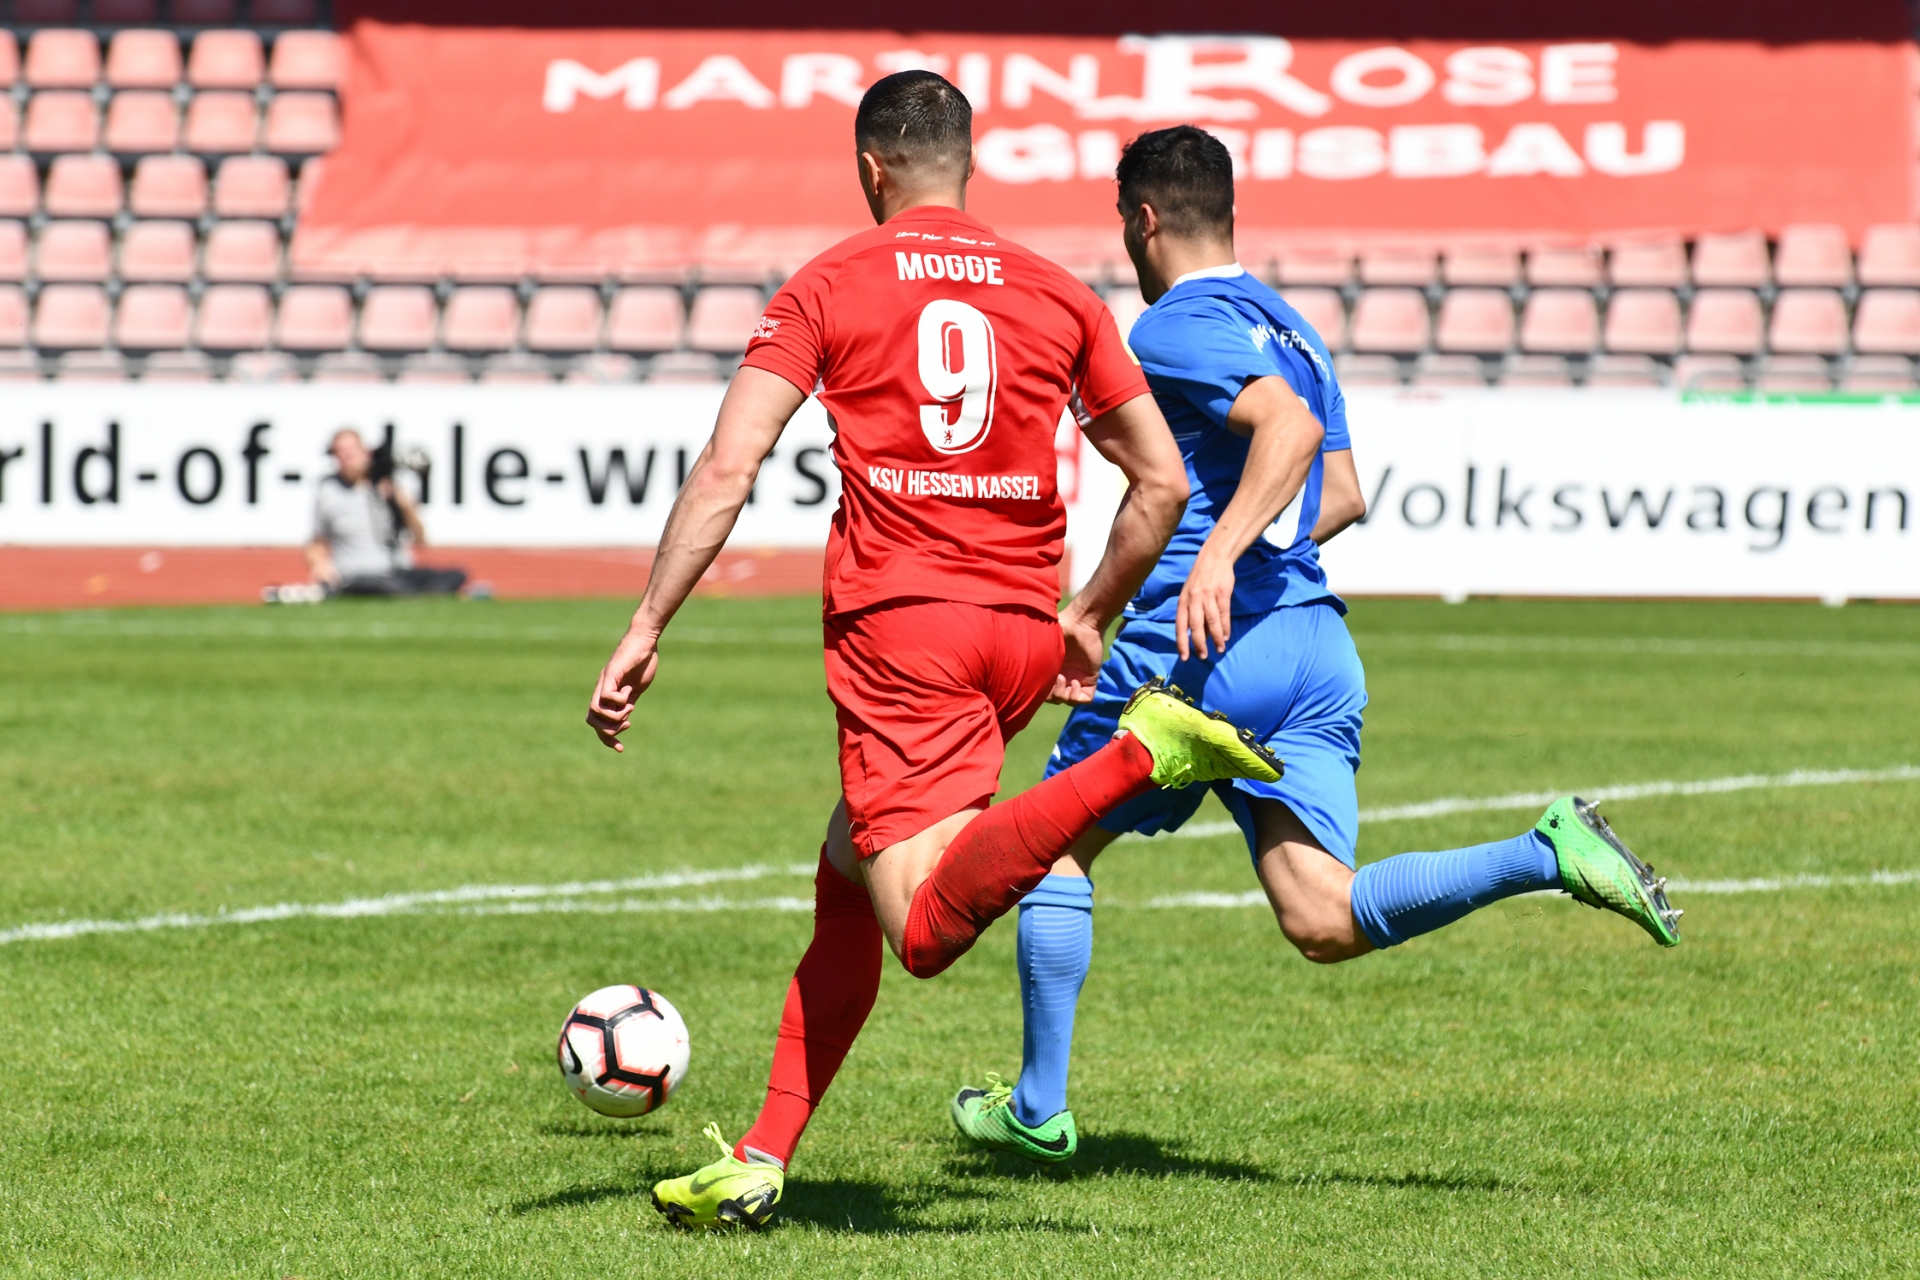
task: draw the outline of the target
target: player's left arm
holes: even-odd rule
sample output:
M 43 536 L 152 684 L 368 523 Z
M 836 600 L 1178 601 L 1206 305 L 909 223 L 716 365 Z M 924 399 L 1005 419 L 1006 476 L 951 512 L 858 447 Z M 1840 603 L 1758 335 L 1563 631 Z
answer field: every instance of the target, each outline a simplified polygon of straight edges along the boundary
M 1195 651 L 1209 657 L 1209 640 L 1223 650 L 1230 637 L 1231 601 L 1235 583 L 1234 564 L 1299 492 L 1325 439 L 1324 428 L 1283 377 L 1269 374 L 1247 382 L 1235 399 L 1226 418 L 1226 428 L 1252 440 L 1237 489 L 1198 554 L 1177 605 L 1176 644 L 1183 661 Z
M 623 751 L 618 735 L 629 727 L 634 706 L 658 670 L 658 637 L 722 549 L 751 493 L 761 466 L 772 451 L 790 418 L 805 400 L 805 394 L 785 377 L 748 365 L 737 371 L 724 397 L 712 437 L 698 457 L 671 510 L 654 559 L 643 598 L 628 628 L 600 675 L 586 717 L 604 745 Z
M 1367 512 L 1366 501 L 1358 479 L 1352 451 L 1348 449 L 1329 450 L 1324 453 L 1320 514 L 1310 537 L 1316 544 L 1322 545 L 1348 527 L 1364 518 Z

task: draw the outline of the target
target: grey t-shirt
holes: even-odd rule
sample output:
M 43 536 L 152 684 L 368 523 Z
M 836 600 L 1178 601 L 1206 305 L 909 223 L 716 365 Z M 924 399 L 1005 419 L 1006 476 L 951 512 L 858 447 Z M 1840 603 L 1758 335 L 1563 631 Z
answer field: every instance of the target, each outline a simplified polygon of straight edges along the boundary
M 386 576 L 411 564 L 411 558 L 389 505 L 366 480 L 350 487 L 336 475 L 321 480 L 316 495 L 313 540 L 326 542 L 335 567 L 343 578 Z

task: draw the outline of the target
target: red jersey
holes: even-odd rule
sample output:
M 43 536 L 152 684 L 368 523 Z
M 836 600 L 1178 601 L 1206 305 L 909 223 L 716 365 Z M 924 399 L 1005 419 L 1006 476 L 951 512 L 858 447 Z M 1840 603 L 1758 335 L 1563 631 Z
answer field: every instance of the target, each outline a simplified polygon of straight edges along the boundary
M 834 457 L 843 481 L 826 555 L 825 609 L 830 616 L 905 597 L 1052 610 L 1057 606 L 1065 511 L 1056 484 L 1055 433 L 1070 400 L 1083 423 L 1149 391 L 1103 302 L 1082 282 L 959 210 L 922 205 L 844 241 L 807 264 L 778 292 L 754 331 L 743 364 L 777 374 L 823 401 L 835 430 Z

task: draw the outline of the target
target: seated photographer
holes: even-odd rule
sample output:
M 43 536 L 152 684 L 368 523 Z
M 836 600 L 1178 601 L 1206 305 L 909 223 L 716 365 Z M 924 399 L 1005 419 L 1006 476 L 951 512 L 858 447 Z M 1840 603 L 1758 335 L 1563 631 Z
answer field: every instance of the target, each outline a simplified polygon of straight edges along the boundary
M 410 493 L 394 482 L 391 452 L 369 450 L 358 432 L 348 427 L 336 432 L 328 448 L 338 471 L 321 481 L 316 496 L 313 538 L 304 550 L 313 579 L 331 595 L 397 596 L 457 593 L 467 580 L 464 570 L 415 567 L 411 548 L 426 545 L 425 530 Z

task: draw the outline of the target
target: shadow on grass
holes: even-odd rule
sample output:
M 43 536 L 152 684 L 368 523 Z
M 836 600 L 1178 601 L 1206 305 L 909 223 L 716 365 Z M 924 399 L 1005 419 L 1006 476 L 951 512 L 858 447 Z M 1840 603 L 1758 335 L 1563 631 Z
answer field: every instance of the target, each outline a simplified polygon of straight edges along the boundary
M 550 1210 L 590 1205 L 605 1200 L 639 1197 L 647 1194 L 649 1187 L 633 1183 L 617 1184 L 597 1184 L 577 1186 L 532 1199 L 516 1202 L 509 1207 L 513 1216 L 524 1216 Z
M 1528 1189 L 1520 1185 L 1503 1181 L 1491 1175 L 1402 1174 L 1398 1175 L 1333 1172 L 1308 1174 L 1286 1180 L 1300 1189 L 1318 1186 L 1353 1186 L 1392 1190 L 1422 1190 L 1458 1192 L 1518 1193 Z
M 1001 1199 L 997 1192 L 965 1186 L 890 1185 L 878 1182 L 846 1179 L 806 1180 L 789 1188 L 779 1207 L 779 1220 L 796 1225 L 810 1225 L 825 1231 L 862 1234 L 966 1234 L 990 1228 L 977 1213 L 959 1221 L 950 1216 L 956 1203 L 975 1203 Z M 925 1220 L 926 1211 L 937 1208 L 946 1211 L 938 1223 Z
M 1014 1156 L 963 1150 L 947 1161 L 947 1173 L 958 1178 L 989 1176 L 1035 1176 L 1062 1179 L 1100 1175 L 1138 1175 L 1158 1178 L 1189 1177 L 1220 1181 L 1273 1181 L 1273 1174 L 1249 1163 L 1186 1155 L 1179 1145 L 1138 1133 L 1108 1132 L 1082 1135 L 1076 1157 L 1059 1166 L 1038 1165 Z
M 599 1123 L 584 1119 L 574 1123 L 550 1123 L 540 1126 L 538 1131 L 548 1136 L 605 1141 L 634 1141 L 672 1136 L 666 1129 L 638 1125 L 623 1126 L 612 1123 Z

